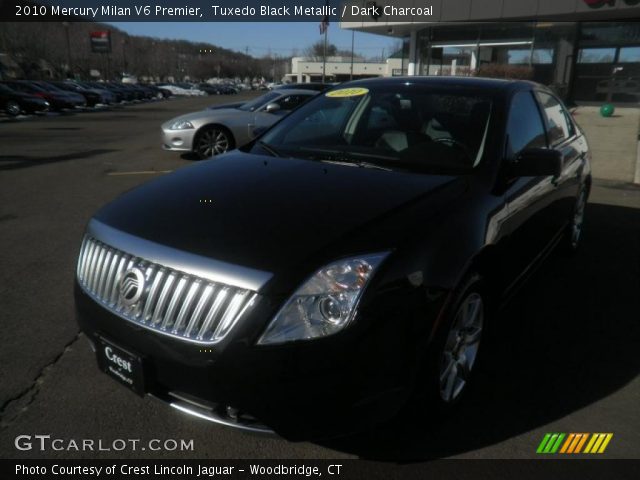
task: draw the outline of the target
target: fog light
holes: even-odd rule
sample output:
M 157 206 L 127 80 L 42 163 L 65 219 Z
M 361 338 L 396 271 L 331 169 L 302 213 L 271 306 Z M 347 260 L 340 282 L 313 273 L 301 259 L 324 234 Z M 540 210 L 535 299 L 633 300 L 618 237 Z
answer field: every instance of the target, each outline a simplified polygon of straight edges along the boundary
M 182 139 L 178 138 L 174 138 L 173 140 L 172 138 L 172 144 L 176 146 L 180 146 L 184 143 Z
M 234 420 L 238 420 L 239 410 L 230 406 L 227 406 L 226 409 L 226 413 L 228 417 Z

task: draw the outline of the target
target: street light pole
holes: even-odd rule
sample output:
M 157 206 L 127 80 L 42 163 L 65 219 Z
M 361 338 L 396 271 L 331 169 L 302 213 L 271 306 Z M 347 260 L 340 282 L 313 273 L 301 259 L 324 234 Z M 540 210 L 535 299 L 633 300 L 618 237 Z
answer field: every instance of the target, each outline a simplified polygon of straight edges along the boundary
M 69 22 L 62 22 L 62 24 L 65 30 L 66 41 L 67 57 L 67 77 L 68 79 L 70 73 L 72 73 L 71 60 L 70 42 L 69 31 Z
M 122 44 L 123 66 L 123 74 L 126 74 L 127 72 L 127 66 L 126 51 L 127 39 L 123 37 Z
M 355 30 L 352 29 L 352 33 L 351 52 L 351 56 L 350 75 L 350 80 L 353 80 L 354 57 L 354 38 Z

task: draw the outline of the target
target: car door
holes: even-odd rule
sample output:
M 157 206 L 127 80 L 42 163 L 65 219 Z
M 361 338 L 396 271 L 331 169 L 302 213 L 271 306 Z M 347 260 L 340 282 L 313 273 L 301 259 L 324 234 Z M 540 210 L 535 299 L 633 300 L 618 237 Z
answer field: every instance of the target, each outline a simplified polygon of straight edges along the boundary
M 535 95 L 539 102 L 545 123 L 549 145 L 562 153 L 563 165 L 562 173 L 556 180 L 556 188 L 554 192 L 554 214 L 560 222 L 568 221 L 572 213 L 580 185 L 581 175 L 585 165 L 587 152 L 586 142 L 577 128 L 570 114 L 560 100 L 549 92 L 543 91 L 536 91 Z
M 514 282 L 525 273 L 550 243 L 562 223 L 562 219 L 558 218 L 554 203 L 557 187 L 557 178 L 543 175 L 538 176 L 516 177 L 510 176 L 510 166 L 515 162 L 522 151 L 529 148 L 549 148 L 546 125 L 534 91 L 519 91 L 512 97 L 506 128 L 506 145 L 502 168 L 502 177 L 504 196 L 508 214 L 505 227 L 509 235 L 506 257 L 503 266 L 508 285 Z

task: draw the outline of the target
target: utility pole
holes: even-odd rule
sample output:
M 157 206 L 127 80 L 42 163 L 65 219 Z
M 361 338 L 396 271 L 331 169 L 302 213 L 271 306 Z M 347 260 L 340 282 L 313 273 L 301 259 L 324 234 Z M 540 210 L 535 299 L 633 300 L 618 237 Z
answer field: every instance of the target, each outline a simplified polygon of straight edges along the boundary
M 127 72 L 127 67 L 126 50 L 127 40 L 125 36 L 122 41 L 122 45 L 123 65 L 123 73 L 126 74 Z
M 69 77 L 69 74 L 72 74 L 71 57 L 70 43 L 69 30 L 69 22 L 62 22 L 62 24 L 65 30 L 66 41 L 67 57 L 67 75 L 65 76 Z
M 323 56 L 322 77 L 322 83 L 325 83 L 326 69 L 327 44 L 328 28 L 326 28 L 324 34 Z
M 354 40 L 355 30 L 352 29 L 352 33 L 351 52 L 351 56 L 350 75 L 350 80 L 353 80 L 354 59 Z

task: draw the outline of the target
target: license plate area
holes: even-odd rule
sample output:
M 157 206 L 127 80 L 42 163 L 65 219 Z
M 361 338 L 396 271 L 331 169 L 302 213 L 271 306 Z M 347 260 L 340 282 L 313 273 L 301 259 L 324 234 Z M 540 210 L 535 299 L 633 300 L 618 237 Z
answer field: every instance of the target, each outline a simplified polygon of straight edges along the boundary
M 98 337 L 96 351 L 98 364 L 101 370 L 114 379 L 123 385 L 129 388 L 137 394 L 143 397 L 146 391 L 145 386 L 145 380 L 144 363 L 141 356 L 127 349 L 121 347 L 103 337 Z

